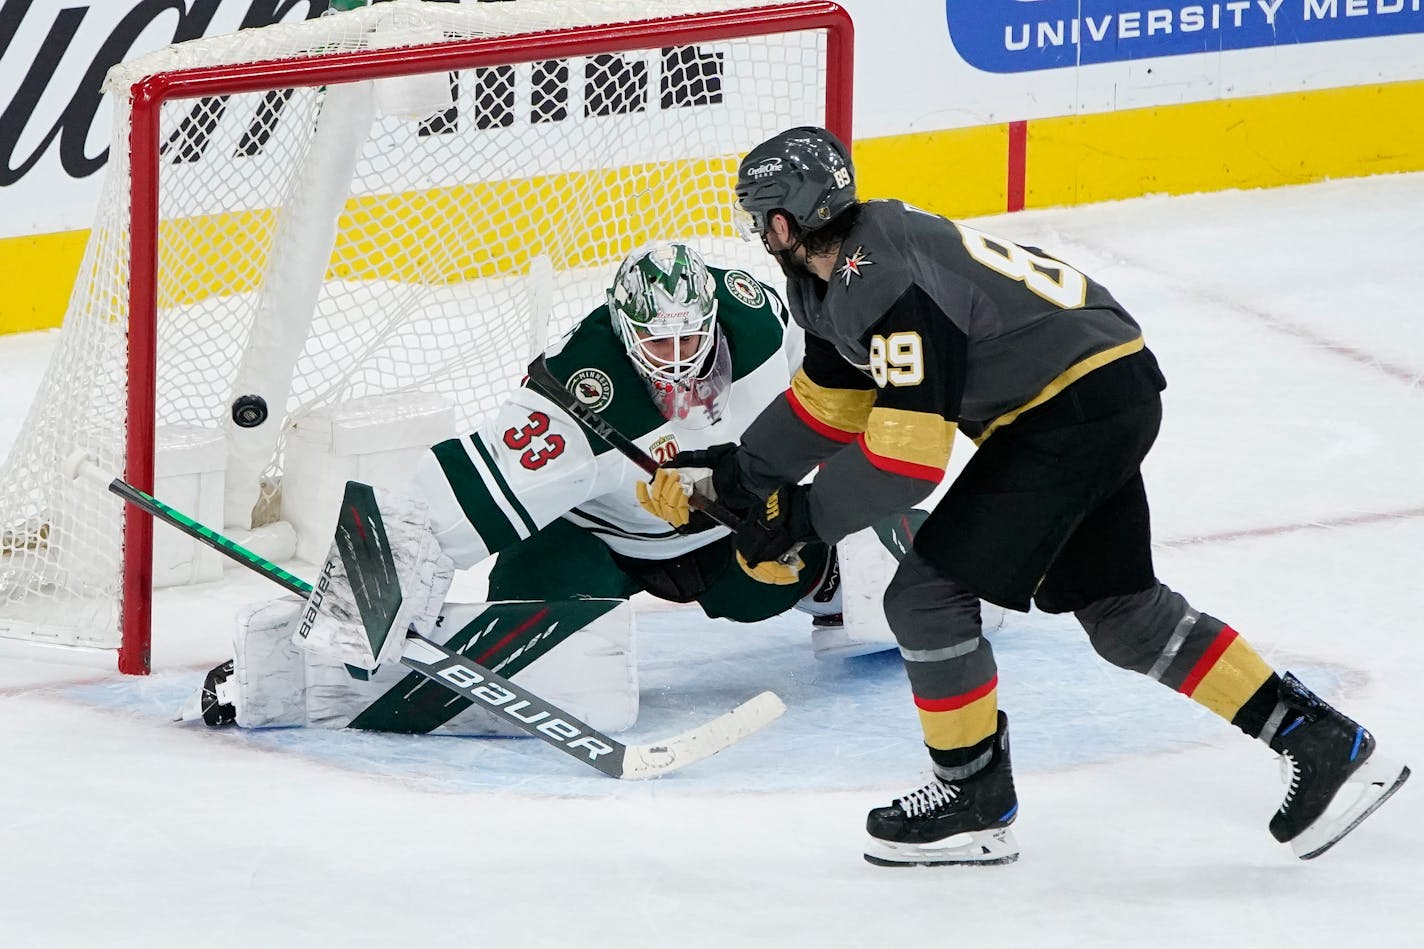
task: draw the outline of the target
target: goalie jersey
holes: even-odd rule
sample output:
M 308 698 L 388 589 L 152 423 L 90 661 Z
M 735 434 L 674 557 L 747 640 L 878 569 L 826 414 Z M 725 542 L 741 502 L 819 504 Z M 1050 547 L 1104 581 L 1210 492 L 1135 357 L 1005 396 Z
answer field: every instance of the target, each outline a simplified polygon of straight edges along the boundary
M 412 488 L 427 501 L 440 545 L 459 567 L 467 568 L 521 541 L 560 517 L 599 536 L 614 552 L 637 559 L 662 560 L 685 554 L 730 533 L 727 528 L 713 524 L 698 533 L 680 533 L 638 506 L 633 485 L 647 475 L 526 383 L 470 435 L 437 444 L 421 461 Z M 590 313 L 546 353 L 548 367 L 578 398 L 661 463 L 679 452 L 737 440 L 760 411 L 784 392 L 801 357 L 802 336 L 774 291 L 745 272 L 708 267 L 716 282 L 717 318 L 732 358 L 732 381 L 723 412 L 714 424 L 698 428 L 663 418 L 615 332 L 606 304 Z

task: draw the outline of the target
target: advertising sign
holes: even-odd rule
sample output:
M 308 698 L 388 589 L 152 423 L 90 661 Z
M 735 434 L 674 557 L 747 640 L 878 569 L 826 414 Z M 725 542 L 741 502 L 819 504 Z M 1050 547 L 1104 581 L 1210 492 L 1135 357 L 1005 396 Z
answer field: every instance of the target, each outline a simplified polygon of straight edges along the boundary
M 956 51 L 969 64 L 988 73 L 1014 73 L 1198 53 L 1206 53 L 1424 32 L 1424 0 L 1217 0 L 1213 2 L 1187 2 L 1183 0 L 946 0 L 945 11 L 950 37 Z
M 87 226 L 103 168 L 107 163 L 112 109 L 101 89 L 106 73 L 118 61 L 183 40 L 318 15 L 327 8 L 327 0 L 136 0 L 126 3 L 80 2 L 73 0 L 0 0 L 0 236 Z

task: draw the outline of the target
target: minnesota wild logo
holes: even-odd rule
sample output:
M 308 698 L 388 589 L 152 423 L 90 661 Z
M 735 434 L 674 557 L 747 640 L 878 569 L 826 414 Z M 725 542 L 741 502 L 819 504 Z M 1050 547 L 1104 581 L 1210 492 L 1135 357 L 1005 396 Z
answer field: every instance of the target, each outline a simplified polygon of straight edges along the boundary
M 600 369 L 589 367 L 577 371 L 569 377 L 566 386 L 579 402 L 593 411 L 601 411 L 611 403 L 614 391 L 612 382 L 608 375 Z
M 742 271 L 733 270 L 726 272 L 723 278 L 724 285 L 734 298 L 748 307 L 753 309 L 761 307 L 765 302 L 765 295 L 759 283 L 750 275 Z

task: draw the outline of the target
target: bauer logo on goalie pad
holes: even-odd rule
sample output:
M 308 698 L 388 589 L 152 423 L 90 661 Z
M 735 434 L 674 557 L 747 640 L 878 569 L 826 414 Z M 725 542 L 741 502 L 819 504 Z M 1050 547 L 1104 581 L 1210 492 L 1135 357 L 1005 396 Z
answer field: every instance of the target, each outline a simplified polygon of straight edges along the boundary
M 765 295 L 759 283 L 748 274 L 742 271 L 731 270 L 724 275 L 724 285 L 734 298 L 751 308 L 761 308 L 765 302 Z
M 581 404 L 596 412 L 605 408 L 612 402 L 614 389 L 610 377 L 600 369 L 590 367 L 579 370 L 569 377 L 566 387 Z
M 309 598 L 298 629 L 298 635 L 303 639 L 307 638 L 319 613 L 320 607 L 330 586 L 335 563 L 332 559 L 327 559 L 320 575 Z

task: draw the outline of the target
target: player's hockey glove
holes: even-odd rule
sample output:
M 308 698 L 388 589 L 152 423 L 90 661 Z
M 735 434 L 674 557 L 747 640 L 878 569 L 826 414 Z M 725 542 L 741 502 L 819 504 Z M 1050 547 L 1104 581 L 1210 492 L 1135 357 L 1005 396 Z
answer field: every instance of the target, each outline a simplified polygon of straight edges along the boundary
M 738 564 L 751 576 L 761 582 L 779 585 L 798 583 L 800 569 L 805 565 L 796 553 L 802 544 L 815 538 L 809 511 L 809 485 L 780 486 L 764 503 L 749 513 L 737 528 L 735 542 Z
M 718 501 L 740 515 L 759 504 L 757 497 L 741 486 L 736 460 L 737 446 L 731 442 L 704 449 L 679 452 L 656 472 L 650 483 L 638 482 L 635 488 L 638 501 L 644 509 L 686 533 L 701 531 L 714 525 L 710 518 L 692 511 L 688 499 L 694 492 L 705 498 Z

